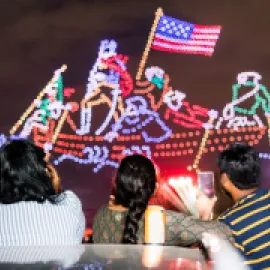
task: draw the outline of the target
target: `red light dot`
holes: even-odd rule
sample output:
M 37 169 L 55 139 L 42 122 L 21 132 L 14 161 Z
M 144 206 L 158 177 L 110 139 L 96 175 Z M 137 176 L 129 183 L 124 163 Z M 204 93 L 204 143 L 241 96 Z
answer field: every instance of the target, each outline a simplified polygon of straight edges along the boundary
M 218 149 L 219 151 L 223 151 L 224 149 L 224 147 L 223 146 L 219 146 Z

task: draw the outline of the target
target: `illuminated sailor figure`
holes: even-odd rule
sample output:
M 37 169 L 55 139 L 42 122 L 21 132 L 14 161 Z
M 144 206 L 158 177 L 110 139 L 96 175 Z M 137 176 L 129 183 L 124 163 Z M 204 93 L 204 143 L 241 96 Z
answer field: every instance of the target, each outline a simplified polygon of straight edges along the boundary
M 169 108 L 174 111 L 178 111 L 182 106 L 182 101 L 186 98 L 186 94 L 178 90 L 169 90 L 164 97 L 164 103 L 167 104 L 168 108 Z
M 163 121 L 160 118 L 158 113 L 148 109 L 147 101 L 142 97 L 138 96 L 134 96 L 126 100 L 126 107 L 123 115 L 119 118 L 118 122 L 113 125 L 111 132 L 106 134 L 105 139 L 109 141 L 113 141 L 119 134 L 126 135 L 141 134 L 145 142 L 153 142 L 158 143 L 170 137 L 172 133 L 171 129 L 167 127 Z
M 20 137 L 29 137 L 32 131 L 33 127 L 36 127 L 46 132 L 48 129 L 48 119 L 58 120 L 62 112 L 65 107 L 63 103 L 63 85 L 61 73 L 58 69 L 55 74 L 59 73 L 55 81 L 47 85 L 45 93 L 46 96 L 43 99 L 35 101 L 36 110 L 34 110 L 32 115 L 27 119 L 20 135 Z
M 115 41 L 103 40 L 101 43 L 97 59 L 90 73 L 86 94 L 81 103 L 81 124 L 80 129 L 75 130 L 77 134 L 82 135 L 89 134 L 91 131 L 91 125 L 93 114 L 93 107 L 106 103 L 109 109 L 107 115 L 102 123 L 94 132 L 95 135 L 101 135 L 112 121 L 116 122 L 123 111 L 122 100 L 122 96 L 126 96 L 130 94 L 133 88 L 133 82 L 131 77 L 126 68 L 127 57 L 116 54 L 117 45 Z
M 148 81 L 155 85 L 158 89 L 162 89 L 164 85 L 164 70 L 159 67 L 155 66 L 156 67 L 151 67 L 146 69 L 145 73 L 145 77 L 146 77 Z
M 164 102 L 167 106 L 167 109 L 165 111 L 164 118 L 167 120 L 171 119 L 176 124 L 181 126 L 185 128 L 202 129 L 202 128 L 209 129 L 214 126 L 208 122 L 209 118 L 212 117 L 217 118 L 216 112 L 203 107 L 198 105 L 190 105 L 190 103 L 185 100 L 186 94 L 178 90 L 170 90 L 165 94 L 164 98 Z
M 168 91 L 172 90 L 172 87 L 169 86 L 170 78 L 161 67 L 155 66 L 154 66 L 147 68 L 145 71 L 145 76 L 146 80 L 144 81 L 136 81 L 136 90 L 135 88 L 133 92 L 135 95 L 139 95 L 146 96 L 149 101 L 151 107 L 153 111 L 158 111 L 163 104 L 163 100 L 164 96 Z
M 235 128 L 247 126 L 256 126 L 263 127 L 264 125 L 258 114 L 258 109 L 262 109 L 266 116 L 270 111 L 270 95 L 265 85 L 260 84 L 261 76 L 258 72 L 243 72 L 238 74 L 237 79 L 237 84 L 234 84 L 232 88 L 233 92 L 232 98 L 232 102 L 228 103 L 223 110 L 223 114 L 220 118 L 216 125 L 216 128 L 220 128 L 223 122 L 226 121 L 227 128 Z M 241 89 L 246 88 L 250 90 L 242 95 L 239 94 L 240 87 Z M 252 104 L 247 106 L 247 101 L 252 101 Z

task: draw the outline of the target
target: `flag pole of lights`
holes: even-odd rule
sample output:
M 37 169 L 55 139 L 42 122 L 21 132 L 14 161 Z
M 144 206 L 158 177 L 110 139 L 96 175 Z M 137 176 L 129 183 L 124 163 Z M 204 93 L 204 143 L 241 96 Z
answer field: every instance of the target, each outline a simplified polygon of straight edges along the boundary
M 139 65 L 139 68 L 137 72 L 136 79 L 138 81 L 140 81 L 143 73 L 144 68 L 146 64 L 150 50 L 151 50 L 151 46 L 154 38 L 155 32 L 157 28 L 159 20 L 160 20 L 161 16 L 163 16 L 163 12 L 162 8 L 158 8 L 156 12 L 155 17 L 150 33 L 148 37 L 147 43 Z

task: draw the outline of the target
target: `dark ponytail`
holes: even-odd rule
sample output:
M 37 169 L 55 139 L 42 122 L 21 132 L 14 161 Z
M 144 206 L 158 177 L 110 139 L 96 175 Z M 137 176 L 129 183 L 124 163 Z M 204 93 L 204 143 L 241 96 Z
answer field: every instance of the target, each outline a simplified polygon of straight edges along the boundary
M 123 206 L 128 208 L 128 212 L 126 217 L 124 233 L 123 234 L 123 243 L 130 244 L 137 244 L 137 234 L 139 226 L 139 222 L 141 219 L 145 211 L 149 201 L 154 192 L 156 184 L 156 177 L 155 168 L 153 164 L 150 160 L 143 156 L 139 155 L 132 155 L 134 156 L 129 156 L 123 159 L 118 170 L 116 178 L 115 203 Z
M 137 240 L 138 224 L 142 217 L 144 213 L 147 206 L 148 202 L 147 198 L 145 198 L 141 197 L 132 201 L 129 208 L 126 218 L 125 227 L 123 235 L 123 243 L 133 244 L 137 244 Z

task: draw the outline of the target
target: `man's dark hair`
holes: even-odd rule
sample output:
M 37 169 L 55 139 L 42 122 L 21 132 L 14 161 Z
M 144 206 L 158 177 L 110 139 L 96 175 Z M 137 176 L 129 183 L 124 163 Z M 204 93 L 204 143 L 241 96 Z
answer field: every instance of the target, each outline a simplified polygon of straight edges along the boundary
M 42 148 L 27 140 L 12 140 L 14 141 L 9 141 L 2 146 L 0 150 L 0 203 L 7 204 L 23 201 L 35 201 L 41 203 L 45 202 L 47 200 L 55 204 L 58 200 L 58 196 L 48 175 L 46 169 L 47 165 L 45 161 L 45 154 Z
M 218 161 L 218 165 L 221 174 L 226 173 L 228 177 L 237 188 L 242 190 L 257 187 L 260 185 L 260 178 L 261 170 L 259 160 L 259 156 L 257 152 L 256 152 L 254 148 L 245 143 L 233 143 L 230 147 L 219 154 Z

